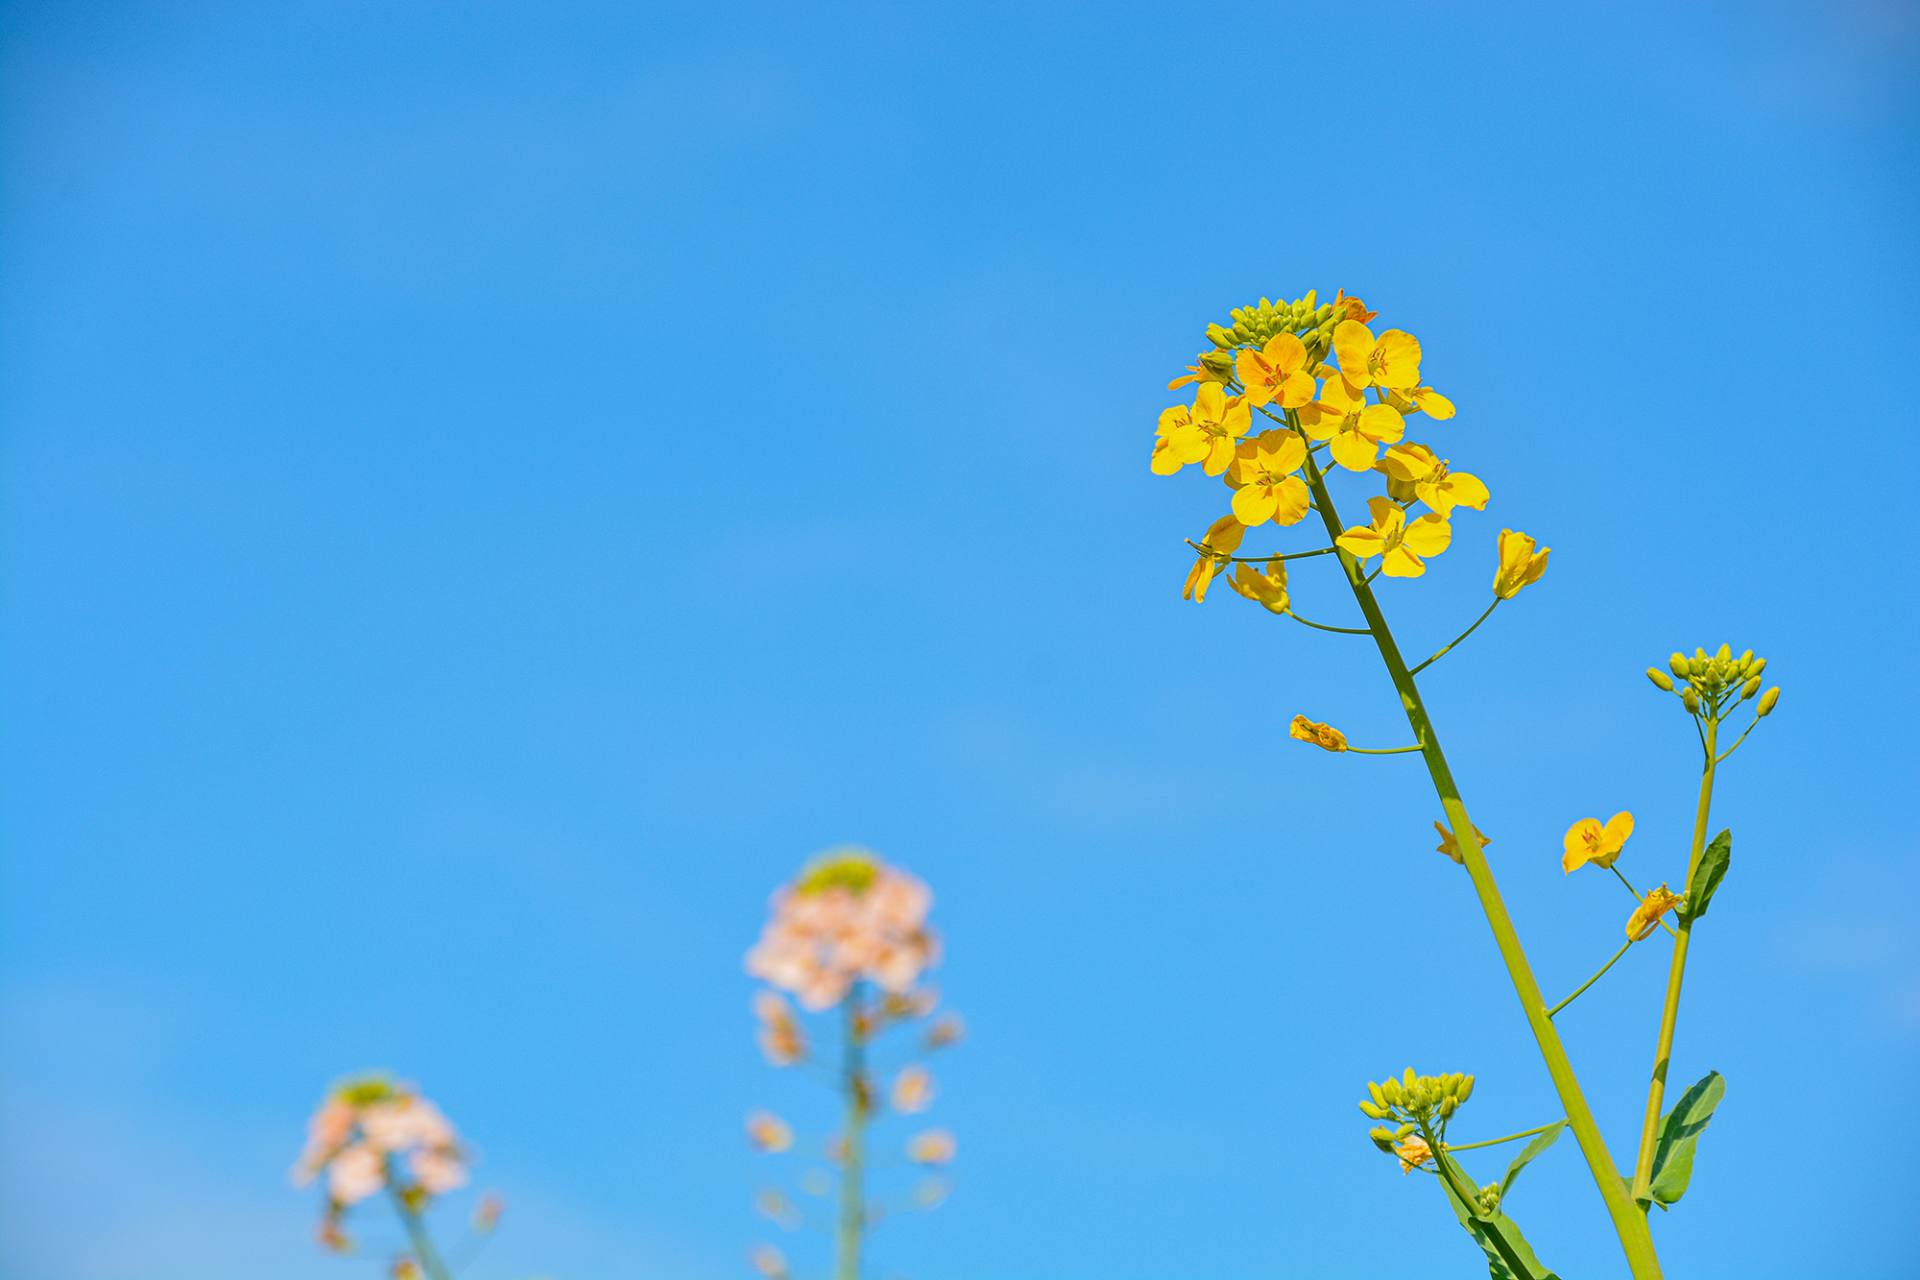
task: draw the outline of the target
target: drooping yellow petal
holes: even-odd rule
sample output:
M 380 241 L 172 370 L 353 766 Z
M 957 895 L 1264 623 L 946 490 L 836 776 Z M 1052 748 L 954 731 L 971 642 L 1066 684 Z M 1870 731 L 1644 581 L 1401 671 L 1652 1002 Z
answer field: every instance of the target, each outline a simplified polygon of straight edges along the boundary
M 1420 577 L 1426 569 L 1422 558 L 1403 543 L 1389 547 L 1383 555 L 1382 570 L 1385 576 L 1400 578 Z
M 1415 390 L 1412 399 L 1417 408 L 1435 420 L 1442 421 L 1453 418 L 1456 411 L 1452 401 L 1429 387 L 1422 387 Z
M 1231 517 L 1222 517 L 1210 525 L 1202 541 L 1207 546 L 1220 554 L 1231 555 L 1238 550 L 1246 532 L 1245 526 Z
M 1347 470 L 1358 472 L 1370 470 L 1378 454 L 1378 446 L 1356 430 L 1343 430 L 1334 435 L 1330 449 L 1335 462 Z
M 1626 925 L 1626 934 L 1631 941 L 1637 942 L 1651 935 L 1658 927 L 1662 916 L 1683 901 L 1682 897 L 1671 892 L 1665 883 L 1657 888 L 1649 891 L 1640 905 L 1635 909 Z
M 1378 530 L 1363 526 L 1353 526 L 1346 530 L 1336 541 L 1336 546 L 1363 561 L 1380 554 L 1386 545 L 1386 540 Z
M 1469 473 L 1449 472 L 1446 481 L 1450 504 L 1464 506 L 1477 510 L 1484 510 L 1491 494 L 1482 481 Z

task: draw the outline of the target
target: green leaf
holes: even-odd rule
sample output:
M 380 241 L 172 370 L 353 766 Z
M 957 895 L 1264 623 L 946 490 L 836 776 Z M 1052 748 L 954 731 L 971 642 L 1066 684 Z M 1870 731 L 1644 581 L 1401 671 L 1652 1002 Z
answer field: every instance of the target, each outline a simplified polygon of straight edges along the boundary
M 1731 835 L 1729 830 L 1723 830 L 1712 841 L 1703 854 L 1687 892 L 1687 901 L 1684 913 L 1688 919 L 1698 919 L 1704 915 L 1713 896 L 1729 868 Z
M 1685 1092 L 1663 1119 L 1657 1143 L 1649 1191 L 1653 1200 L 1663 1206 L 1675 1203 L 1682 1197 L 1690 1180 L 1698 1138 L 1707 1126 L 1725 1091 L 1724 1078 L 1717 1071 L 1709 1073 Z
M 1557 1123 L 1534 1138 L 1515 1158 L 1509 1166 L 1500 1184 L 1500 1194 L 1503 1202 L 1520 1171 L 1529 1163 L 1553 1144 L 1563 1133 L 1566 1121 Z
M 1440 1183 L 1460 1222 L 1488 1257 L 1490 1280 L 1560 1280 L 1557 1275 L 1540 1262 L 1512 1219 L 1500 1212 L 1484 1215 L 1464 1200 L 1455 1186 L 1455 1180 L 1467 1181 L 1459 1166 L 1443 1153 L 1436 1153 Z

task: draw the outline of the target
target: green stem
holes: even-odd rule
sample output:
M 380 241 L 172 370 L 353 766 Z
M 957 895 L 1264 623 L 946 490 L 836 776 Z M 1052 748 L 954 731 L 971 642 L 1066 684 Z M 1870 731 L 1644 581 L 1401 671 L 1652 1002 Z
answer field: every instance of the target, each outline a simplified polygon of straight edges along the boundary
M 1714 764 L 1722 763 L 1735 752 L 1757 725 L 1759 717 L 1757 715 L 1754 719 L 1727 750 L 1719 755 Z
M 865 1067 L 866 1046 L 862 1026 L 862 988 L 857 984 L 849 993 L 844 1003 L 846 1017 L 843 1068 L 843 1083 L 846 1093 L 846 1114 L 835 1280 L 859 1280 L 862 1242 L 866 1216 L 863 1189 L 865 1131 L 868 1107 Z
M 1453 640 L 1422 662 L 1410 669 L 1409 675 L 1416 675 L 1437 661 L 1465 640 L 1486 620 L 1503 600 L 1497 594 L 1490 605 L 1469 627 Z
M 1493 1146 L 1540 1134 L 1565 1123 L 1564 1121 L 1555 1121 L 1547 1124 L 1500 1137 L 1461 1144 L 1444 1144 L 1444 1150 L 1450 1153 Z
M 1547 1015 L 1550 1019 L 1571 1003 L 1599 980 L 1627 951 L 1634 943 L 1631 938 L 1589 978 L 1564 999 L 1547 1010 Z
M 1392 755 L 1410 753 L 1421 751 L 1420 745 L 1415 744 L 1406 746 L 1388 749 L 1367 749 L 1348 746 L 1345 750 L 1350 753 L 1372 755 Z
M 1369 635 L 1373 633 L 1368 628 L 1348 628 L 1319 623 L 1303 618 L 1290 610 L 1284 615 L 1295 621 L 1314 629 L 1339 634 L 1362 635 Z
M 1338 557 L 1355 598 L 1372 631 L 1383 662 L 1398 693 L 1415 738 L 1423 744 L 1423 755 L 1450 829 L 1463 835 L 1456 843 L 1558 1097 L 1617 1234 L 1635 1280 L 1659 1280 L 1662 1274 L 1647 1223 L 1626 1191 L 1559 1036 L 1547 1014 L 1545 1002 L 1478 840 L 1463 838 L 1477 830 L 1466 809 L 1419 692 L 1357 559 L 1343 550 Z M 1337 541 L 1344 531 L 1318 466 L 1309 458 L 1305 465 L 1306 475 L 1331 540 Z
M 1682 916 L 1678 926 L 1672 952 L 1669 975 L 1633 1179 L 1632 1194 L 1637 1201 L 1648 1199 L 1657 1138 L 1684 973 L 1690 944 L 1691 917 Z M 1707 720 L 1704 735 L 1705 760 L 1698 801 L 1686 883 L 1681 896 L 1690 891 L 1705 846 L 1713 783 L 1718 762 L 1715 755 L 1719 723 L 1714 719 Z
M 432 1242 L 421 1215 L 409 1206 L 403 1192 L 394 1179 L 389 1175 L 388 1188 L 410 1242 L 413 1253 L 429 1280 L 451 1280 L 451 1274 Z
M 1337 548 L 1327 547 L 1296 553 L 1278 553 L 1262 556 L 1228 556 L 1219 558 L 1231 563 L 1266 564 L 1275 560 L 1290 561 L 1334 553 Z M 1185 543 L 1199 554 L 1214 554 L 1203 549 L 1202 544 L 1187 538 Z

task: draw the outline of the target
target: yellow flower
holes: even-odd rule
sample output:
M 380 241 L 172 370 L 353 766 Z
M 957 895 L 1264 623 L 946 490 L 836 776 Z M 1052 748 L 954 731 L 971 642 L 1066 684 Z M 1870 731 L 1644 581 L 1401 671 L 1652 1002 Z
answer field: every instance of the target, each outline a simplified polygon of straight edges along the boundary
M 1305 371 L 1308 356 L 1306 347 L 1298 337 L 1290 333 L 1274 335 L 1258 352 L 1245 348 L 1236 354 L 1236 372 L 1245 389 L 1244 398 L 1252 406 L 1263 406 L 1276 401 L 1285 409 L 1298 409 L 1314 399 L 1315 383 L 1312 375 Z
M 1271 520 L 1283 526 L 1299 522 L 1308 513 L 1310 496 L 1305 482 L 1296 474 L 1306 460 L 1308 450 L 1297 434 L 1289 431 L 1268 431 L 1251 441 L 1242 442 L 1227 480 L 1237 488 L 1232 501 L 1233 514 L 1244 526 L 1256 526 Z
M 1336 540 L 1336 545 L 1363 561 L 1377 555 L 1382 556 L 1384 574 L 1395 577 L 1418 577 L 1426 571 L 1423 557 L 1438 555 L 1450 545 L 1451 528 L 1444 516 L 1429 513 L 1408 524 L 1403 510 L 1386 497 L 1369 498 L 1372 525 L 1351 527 Z
M 1400 1164 L 1403 1175 L 1409 1174 L 1416 1168 L 1432 1159 L 1432 1149 L 1420 1135 L 1410 1135 L 1403 1143 L 1393 1147 L 1394 1154 L 1399 1157 Z
M 913 1162 L 926 1165 L 942 1165 L 952 1162 L 956 1151 L 956 1143 L 952 1134 L 946 1130 L 934 1129 L 917 1134 L 909 1141 L 908 1156 Z
M 1386 401 L 1404 413 L 1424 412 L 1436 421 L 1442 421 L 1452 418 L 1456 411 L 1453 402 L 1429 386 L 1418 386 L 1405 391 L 1391 390 L 1386 391 Z
M 1303 715 L 1296 715 L 1290 723 L 1289 734 L 1291 738 L 1319 746 L 1330 752 L 1343 752 L 1348 749 L 1346 737 L 1342 732 L 1328 724 L 1311 721 Z
M 1441 838 L 1436 850 L 1457 863 L 1462 863 L 1463 861 L 1452 832 L 1437 820 L 1433 825 Z M 1475 825 L 1473 829 L 1474 836 L 1483 848 L 1492 842 Z
M 1238 594 L 1261 605 L 1277 615 L 1288 612 L 1289 600 L 1285 562 L 1276 556 L 1268 562 L 1263 573 L 1245 562 L 1236 566 L 1229 584 Z
M 1630 812 L 1623 811 L 1616 814 L 1603 825 L 1597 818 L 1587 818 L 1577 821 L 1566 831 L 1563 842 L 1563 869 L 1567 874 L 1588 863 L 1604 868 L 1611 868 L 1634 829 L 1634 820 Z
M 1442 517 L 1450 517 L 1454 506 L 1466 506 L 1483 511 L 1491 495 L 1485 485 L 1472 474 L 1451 471 L 1448 461 L 1438 458 L 1426 446 L 1409 443 L 1389 448 L 1379 464 L 1389 478 L 1389 494 L 1400 501 L 1415 496 Z
M 1232 370 L 1232 365 L 1225 353 L 1217 350 L 1210 350 L 1197 356 L 1195 364 L 1186 366 L 1186 374 L 1170 381 L 1166 388 L 1170 391 L 1201 382 L 1224 382 Z
M 1307 434 L 1315 441 L 1331 441 L 1331 451 L 1336 462 L 1350 471 L 1365 471 L 1373 466 L 1381 444 L 1396 444 L 1404 435 L 1404 421 L 1399 412 L 1389 405 L 1366 402 L 1363 390 L 1340 377 L 1331 377 L 1324 383 L 1319 398 L 1302 410 L 1300 421 Z
M 748 1116 L 746 1122 L 747 1134 L 752 1145 L 763 1152 L 776 1153 L 789 1149 L 794 1141 L 791 1127 L 779 1117 L 767 1111 L 756 1111 Z
M 1493 590 L 1501 599 L 1510 599 L 1522 589 L 1541 579 L 1547 564 L 1550 548 L 1535 549 L 1535 541 L 1531 536 L 1503 528 L 1497 541 L 1498 568 Z
M 1339 290 L 1332 305 L 1337 316 L 1364 324 L 1377 316 L 1378 312 L 1368 310 L 1362 300 L 1355 296 L 1346 295 L 1343 290 Z
M 1420 343 L 1411 333 L 1396 329 L 1387 330 L 1377 339 L 1364 323 L 1349 319 L 1340 322 L 1334 329 L 1333 346 L 1345 379 L 1359 389 L 1372 385 L 1395 390 L 1411 390 L 1419 385 Z
M 1209 445 L 1202 464 L 1205 474 L 1217 476 L 1225 472 L 1234 459 L 1237 442 L 1250 426 L 1251 410 L 1240 397 L 1228 398 L 1219 383 L 1205 383 L 1199 387 L 1190 414 L 1191 423 L 1200 430 Z
M 1159 419 L 1150 466 L 1154 474 L 1173 475 L 1190 463 L 1200 461 L 1208 455 L 1210 444 L 1206 433 L 1194 422 L 1187 405 L 1174 405 L 1163 410 Z
M 1683 901 L 1682 896 L 1671 893 L 1664 883 L 1657 888 L 1648 892 L 1643 901 L 1633 912 L 1626 926 L 1626 933 L 1631 941 L 1643 940 L 1656 930 L 1663 915 Z
M 1214 521 L 1201 541 L 1197 560 L 1187 575 L 1182 594 L 1183 598 L 1203 602 L 1212 579 L 1220 568 L 1230 563 L 1244 536 L 1247 527 L 1232 515 Z

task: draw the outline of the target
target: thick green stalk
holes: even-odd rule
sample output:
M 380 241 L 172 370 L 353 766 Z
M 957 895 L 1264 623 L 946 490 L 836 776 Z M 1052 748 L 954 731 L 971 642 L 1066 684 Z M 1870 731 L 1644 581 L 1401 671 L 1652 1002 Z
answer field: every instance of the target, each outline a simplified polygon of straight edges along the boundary
M 863 1180 L 865 1131 L 868 1115 L 868 1086 L 865 1069 L 865 1034 L 861 988 L 857 984 L 845 1000 L 846 1025 L 843 1064 L 843 1084 L 846 1095 L 846 1117 L 841 1181 L 840 1216 L 837 1235 L 836 1280 L 859 1280 L 865 1217 Z
M 1571 1128 L 1600 1192 L 1635 1280 L 1658 1280 L 1662 1275 L 1646 1220 L 1628 1195 L 1547 1010 L 1545 1001 L 1502 899 L 1416 685 L 1358 561 L 1342 549 L 1338 558 L 1401 700 L 1462 859 Z M 1312 495 L 1331 539 L 1336 540 L 1345 532 L 1318 466 L 1310 456 L 1305 467 Z
M 1669 975 L 1631 1191 L 1637 1201 L 1648 1198 L 1664 1093 L 1690 939 L 1691 917 L 1682 916 L 1673 946 Z M 1718 719 L 1707 719 L 1704 743 L 1704 765 L 1685 887 L 1682 896 L 1689 894 L 1704 851 L 1715 774 Z

